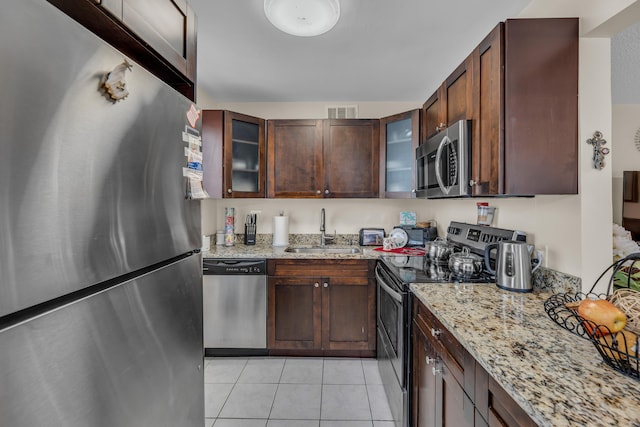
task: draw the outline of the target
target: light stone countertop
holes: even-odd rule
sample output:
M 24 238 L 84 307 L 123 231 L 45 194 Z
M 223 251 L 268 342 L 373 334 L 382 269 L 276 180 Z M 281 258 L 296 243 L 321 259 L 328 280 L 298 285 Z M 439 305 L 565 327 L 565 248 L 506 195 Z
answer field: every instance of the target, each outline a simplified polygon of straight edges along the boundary
M 461 285 L 447 284 L 411 284 L 412 291 L 434 314 L 442 323 L 529 415 L 540 426 L 640 426 L 640 382 L 617 372 L 605 364 L 593 344 L 563 329 L 550 319 L 544 309 L 544 303 L 551 293 L 535 293 L 523 294 L 501 290 L 492 284 Z
M 356 247 L 360 249 L 360 253 L 356 254 L 308 253 L 293 253 L 285 252 L 286 247 L 275 247 L 267 243 L 258 243 L 255 245 L 246 245 L 237 242 L 234 246 L 212 245 L 210 251 L 202 251 L 203 258 L 262 258 L 281 259 L 285 258 L 292 259 L 376 259 L 384 252 L 375 251 L 372 246 L 327 245 L 327 248 L 349 248 Z M 293 244 L 289 246 L 312 246 L 301 244 Z

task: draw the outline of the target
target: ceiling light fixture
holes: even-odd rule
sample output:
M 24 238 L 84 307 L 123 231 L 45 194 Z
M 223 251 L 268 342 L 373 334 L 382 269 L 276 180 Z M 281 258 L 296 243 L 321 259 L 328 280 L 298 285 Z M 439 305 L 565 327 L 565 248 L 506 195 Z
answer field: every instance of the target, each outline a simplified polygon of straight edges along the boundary
M 339 19 L 340 13 L 340 7 L 339 0 L 264 0 L 264 7 L 265 13 L 268 19 L 275 27 L 284 32 L 292 35 L 306 37 L 316 36 L 325 33 L 333 28 Z

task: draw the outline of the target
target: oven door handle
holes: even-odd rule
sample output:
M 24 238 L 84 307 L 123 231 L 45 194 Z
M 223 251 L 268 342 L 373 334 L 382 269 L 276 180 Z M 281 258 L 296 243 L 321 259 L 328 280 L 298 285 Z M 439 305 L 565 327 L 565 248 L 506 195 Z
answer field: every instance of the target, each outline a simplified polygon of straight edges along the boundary
M 378 272 L 378 267 L 377 268 L 376 266 L 375 275 L 380 286 L 396 301 L 400 303 L 402 303 L 402 295 L 394 290 L 387 284 L 385 282 Z

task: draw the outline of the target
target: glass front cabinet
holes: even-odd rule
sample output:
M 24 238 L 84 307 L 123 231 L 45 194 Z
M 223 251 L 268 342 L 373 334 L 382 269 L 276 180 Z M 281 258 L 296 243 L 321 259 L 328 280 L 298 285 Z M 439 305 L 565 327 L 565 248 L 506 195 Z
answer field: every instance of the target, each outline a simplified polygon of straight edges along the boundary
M 418 109 L 383 118 L 380 121 L 381 156 L 380 197 L 387 198 L 415 198 L 415 152 L 419 144 L 420 134 L 421 110 Z
M 254 117 L 228 111 L 214 110 L 203 110 L 203 164 L 205 188 L 211 198 L 265 198 L 266 159 L 265 142 L 265 120 Z

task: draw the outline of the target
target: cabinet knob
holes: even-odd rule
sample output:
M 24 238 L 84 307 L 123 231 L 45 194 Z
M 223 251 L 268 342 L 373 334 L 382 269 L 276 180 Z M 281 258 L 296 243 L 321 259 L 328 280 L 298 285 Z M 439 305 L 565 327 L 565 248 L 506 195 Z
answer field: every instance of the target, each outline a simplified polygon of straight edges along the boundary
M 319 283 L 314 283 L 314 287 L 318 288 L 319 287 Z
M 412 189 L 411 191 L 412 193 L 416 193 L 416 189 Z
M 316 193 L 317 194 L 321 194 L 321 190 L 317 190 Z
M 325 194 L 329 194 L 331 192 L 327 189 L 325 189 L 324 192 Z
M 442 373 L 442 368 L 440 367 L 434 367 L 433 366 L 432 371 L 433 376 L 435 376 Z
M 425 359 L 426 364 L 428 365 L 435 362 L 437 360 L 434 358 L 430 358 L 432 357 L 427 356 Z
M 472 178 L 469 182 L 469 186 L 473 187 L 474 186 L 478 183 L 474 180 Z
M 440 334 L 441 334 L 441 330 L 433 328 L 431 328 L 431 333 L 433 337 L 438 338 L 439 338 Z
M 232 189 L 228 188 L 230 189 L 227 189 L 227 193 L 230 194 L 232 193 Z
M 324 282 L 323 285 L 324 288 L 326 288 L 330 285 L 326 282 Z

